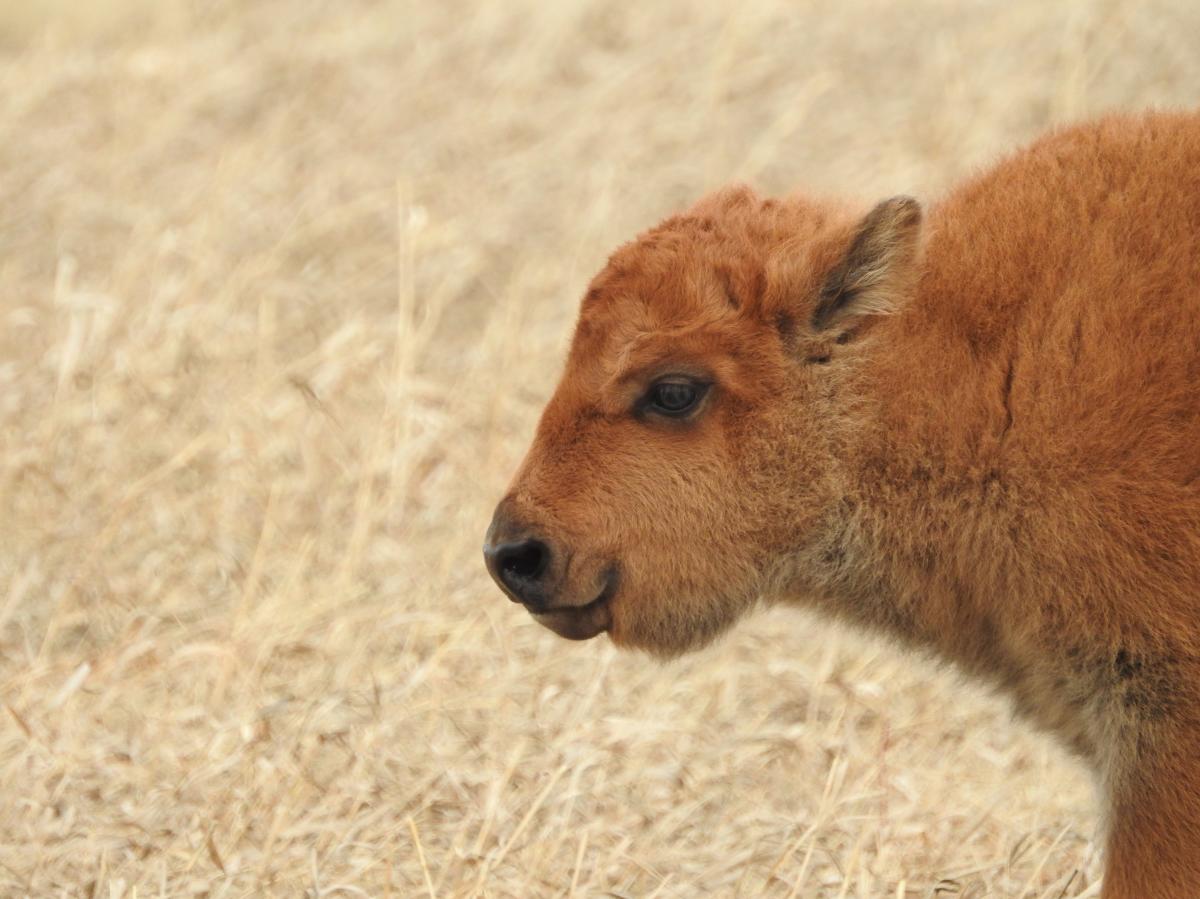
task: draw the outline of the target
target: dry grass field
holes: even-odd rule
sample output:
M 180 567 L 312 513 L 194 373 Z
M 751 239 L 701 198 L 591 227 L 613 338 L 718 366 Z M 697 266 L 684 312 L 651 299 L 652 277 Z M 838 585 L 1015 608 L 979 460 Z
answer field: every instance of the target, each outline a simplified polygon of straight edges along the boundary
M 776 192 L 794 189 L 935 197 L 948 183 L 1048 126 L 1114 107 L 1200 103 L 1200 4 L 1176 2 L 746 0 L 723 7 L 679 2 L 445 3 L 111 0 L 89 4 L 8 0 L 0 15 L 0 896 L 793 897 L 1096 897 L 1096 813 L 1087 776 L 1045 739 L 1012 721 L 1006 705 L 936 666 L 790 611 L 763 612 L 709 650 L 670 664 L 555 638 L 502 597 L 481 566 L 482 532 L 555 381 L 583 285 L 613 246 L 710 187 L 739 178 Z

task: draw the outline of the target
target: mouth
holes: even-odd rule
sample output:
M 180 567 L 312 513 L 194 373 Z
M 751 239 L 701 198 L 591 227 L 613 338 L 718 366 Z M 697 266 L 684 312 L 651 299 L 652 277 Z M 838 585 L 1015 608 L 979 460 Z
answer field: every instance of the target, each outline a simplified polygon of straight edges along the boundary
M 615 572 L 609 572 L 602 589 L 595 599 L 582 606 L 562 607 L 530 612 L 536 621 L 558 635 L 567 639 L 580 641 L 590 639 L 610 629 L 612 625 L 611 601 L 616 591 L 618 580 Z

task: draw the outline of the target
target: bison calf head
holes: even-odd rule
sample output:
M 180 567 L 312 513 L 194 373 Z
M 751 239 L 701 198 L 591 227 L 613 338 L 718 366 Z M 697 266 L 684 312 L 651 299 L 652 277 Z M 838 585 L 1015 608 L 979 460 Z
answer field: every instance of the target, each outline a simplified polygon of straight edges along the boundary
M 838 505 L 847 445 L 863 415 L 853 392 L 854 374 L 871 350 L 873 323 L 905 301 L 916 275 L 921 213 L 916 201 L 898 197 L 879 204 L 863 218 L 835 204 L 762 200 L 744 188 L 718 193 L 617 250 L 586 292 L 563 378 L 543 414 L 532 446 L 493 518 L 484 551 L 490 573 L 510 598 L 525 605 L 538 621 L 565 638 L 585 639 L 607 631 L 615 642 L 669 656 L 708 642 L 760 598 L 772 599 L 798 588 L 797 559 L 820 538 Z

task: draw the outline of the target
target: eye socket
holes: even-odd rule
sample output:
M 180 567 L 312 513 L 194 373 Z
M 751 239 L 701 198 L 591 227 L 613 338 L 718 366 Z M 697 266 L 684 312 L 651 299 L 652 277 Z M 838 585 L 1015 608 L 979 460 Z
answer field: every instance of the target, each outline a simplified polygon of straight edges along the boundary
M 657 414 L 672 417 L 683 417 L 694 409 L 707 391 L 707 385 L 688 380 L 673 379 L 659 381 L 652 386 L 646 395 L 644 402 L 644 408 Z

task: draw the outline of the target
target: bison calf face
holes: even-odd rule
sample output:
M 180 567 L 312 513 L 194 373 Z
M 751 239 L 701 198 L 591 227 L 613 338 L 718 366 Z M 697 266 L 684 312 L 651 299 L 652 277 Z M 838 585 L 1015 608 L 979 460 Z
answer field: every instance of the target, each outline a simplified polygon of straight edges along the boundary
M 619 250 L 592 283 L 584 301 L 563 378 L 543 414 L 532 446 L 494 517 L 483 549 L 489 571 L 509 598 L 524 605 L 538 621 L 565 638 L 586 639 L 607 631 L 615 642 L 670 655 L 709 641 L 757 600 L 787 586 L 797 553 L 814 538 L 837 498 L 838 454 L 846 414 L 836 395 L 852 368 L 859 317 L 884 311 L 914 250 L 919 211 L 911 200 L 888 201 L 856 226 L 856 219 L 824 206 L 762 201 L 744 189 L 716 195 Z

